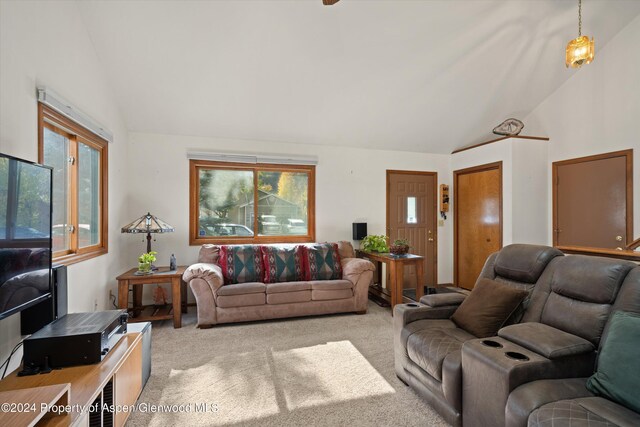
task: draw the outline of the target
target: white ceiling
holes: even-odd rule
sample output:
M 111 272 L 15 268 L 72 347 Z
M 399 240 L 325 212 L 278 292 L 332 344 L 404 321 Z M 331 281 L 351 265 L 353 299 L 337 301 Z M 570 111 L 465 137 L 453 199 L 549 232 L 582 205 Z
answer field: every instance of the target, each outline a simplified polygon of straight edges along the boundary
M 577 0 L 408 1 L 341 0 L 336 6 L 323 6 L 321 0 L 167 1 L 79 1 L 91 37 L 113 88 L 130 131 L 336 145 L 442 153 L 488 138 L 492 128 L 507 117 L 523 118 L 576 71 L 564 67 L 564 50 L 568 40 L 577 36 Z M 596 53 L 607 41 L 640 13 L 640 0 L 583 0 L 583 31 L 596 38 Z

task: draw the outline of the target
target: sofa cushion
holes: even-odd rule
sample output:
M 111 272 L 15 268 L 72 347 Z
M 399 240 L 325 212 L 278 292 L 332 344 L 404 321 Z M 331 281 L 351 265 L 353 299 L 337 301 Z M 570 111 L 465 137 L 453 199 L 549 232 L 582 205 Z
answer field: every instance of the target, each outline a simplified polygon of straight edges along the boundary
M 225 284 L 231 284 L 251 282 L 263 282 L 263 265 L 260 247 L 252 245 L 226 245 L 220 247 L 220 256 L 219 263 L 225 280 Z
M 224 296 L 237 295 L 257 293 L 265 293 L 266 286 L 262 283 L 256 282 L 248 282 L 246 283 L 241 283 L 233 285 L 225 285 L 218 289 L 216 293 L 219 297 L 221 295 Z
M 553 359 L 595 351 L 593 344 L 582 338 L 541 323 L 531 322 L 507 326 L 497 331 L 499 336 L 530 350 L 549 359 Z
M 355 252 L 352 243 L 348 241 L 340 241 L 337 243 L 338 247 L 339 254 L 341 258 L 342 259 L 351 258 L 355 258 Z
M 450 318 L 456 325 L 479 338 L 495 336 L 499 329 L 528 294 L 527 291 L 517 289 L 490 279 L 481 278 L 470 293 Z
M 303 291 L 286 292 L 267 294 L 267 304 L 277 304 L 298 303 L 311 301 L 311 295 L 313 293 L 309 290 L 301 290 Z
M 226 308 L 248 306 L 264 305 L 266 302 L 265 293 L 251 293 L 249 294 L 232 295 L 224 296 L 218 295 L 216 302 L 217 306 L 222 308 Z
M 199 251 L 198 259 L 198 263 L 202 263 L 217 264 L 219 260 L 220 256 L 220 246 L 212 244 L 203 244 Z
M 445 327 L 441 328 L 429 328 L 420 330 L 408 336 L 407 343 L 407 352 L 410 359 L 438 381 L 442 381 L 442 369 L 445 358 L 451 353 L 460 351 L 464 342 L 475 338 L 474 336 L 459 328 L 454 328 Z
M 323 280 L 321 281 L 312 281 L 308 282 L 313 290 L 333 290 L 352 289 L 353 285 L 351 281 L 345 280 Z
M 292 247 L 262 246 L 261 250 L 264 269 L 264 283 L 290 282 L 302 280 L 303 276 L 303 270 L 300 246 Z
M 266 285 L 266 293 L 268 294 L 289 292 L 293 292 L 307 290 L 311 290 L 311 282 L 283 282 L 281 283 L 270 283 Z
M 326 290 L 312 289 L 312 300 L 333 300 L 344 299 L 353 297 L 353 289 Z
M 587 388 L 595 394 L 608 398 L 640 413 L 640 396 L 637 391 L 640 380 L 640 369 L 638 369 L 638 359 L 640 355 L 640 315 L 618 311 L 613 314 L 606 340 L 603 344 L 598 357 L 596 371 L 594 375 L 590 377 L 587 383 Z
M 339 254 L 337 244 L 333 243 L 324 243 L 305 246 L 299 246 L 302 255 L 304 274 L 304 280 L 331 280 L 342 279 L 342 268 Z
M 588 397 L 575 399 L 556 401 L 542 406 L 531 413 L 528 419 L 528 427 L 597 427 L 636 426 L 640 425 L 640 415 L 611 401 L 596 397 Z

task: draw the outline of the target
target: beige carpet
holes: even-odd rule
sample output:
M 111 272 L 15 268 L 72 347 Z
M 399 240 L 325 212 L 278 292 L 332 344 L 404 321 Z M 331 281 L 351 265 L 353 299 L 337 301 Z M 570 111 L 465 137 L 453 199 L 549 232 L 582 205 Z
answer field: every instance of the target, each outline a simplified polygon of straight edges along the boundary
M 219 326 L 205 330 L 195 329 L 195 315 L 191 312 L 183 317 L 183 328 L 174 330 L 169 321 L 153 323 L 153 365 L 151 377 L 138 402 L 166 405 L 186 405 L 182 412 L 147 413 L 137 412 L 130 416 L 128 426 L 220 426 L 224 425 L 263 426 L 441 426 L 447 425 L 427 404 L 396 378 L 393 366 L 392 335 L 392 319 L 389 311 L 370 303 L 368 315 L 336 315 Z M 217 412 L 203 412 L 199 404 L 215 405 Z

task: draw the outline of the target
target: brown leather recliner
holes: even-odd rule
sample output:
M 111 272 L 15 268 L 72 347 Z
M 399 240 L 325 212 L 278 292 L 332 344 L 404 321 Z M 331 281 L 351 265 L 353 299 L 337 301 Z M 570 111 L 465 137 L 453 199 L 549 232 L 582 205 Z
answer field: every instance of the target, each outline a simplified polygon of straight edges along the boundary
M 568 379 L 538 380 L 521 385 L 510 393 L 505 410 L 506 426 L 511 427 L 540 427 L 552 425 L 557 427 L 572 426 L 605 425 L 610 424 L 622 426 L 640 426 L 640 414 L 619 404 L 602 397 L 598 397 L 592 394 L 586 387 L 587 378 Z M 635 267 L 626 277 L 619 291 L 612 309 L 612 313 L 618 310 L 640 314 L 640 267 Z M 608 321 L 601 342 L 605 341 L 608 331 Z
M 451 424 L 460 425 L 462 413 L 462 381 L 461 350 L 464 343 L 477 338 L 458 327 L 449 319 L 464 298 L 462 294 L 437 294 L 423 297 L 420 304 L 398 304 L 394 310 L 394 336 L 395 368 L 397 376 L 411 387 Z M 523 245 L 516 244 L 505 247 L 499 252 L 491 255 L 486 262 L 480 277 L 492 279 L 523 289 L 531 290 L 537 286 L 546 267 L 554 259 L 563 255 L 559 250 L 545 246 Z M 519 321 L 517 317 L 510 322 Z
M 538 284 L 533 290 L 530 303 L 520 324 L 503 327 L 495 338 L 470 340 L 462 347 L 463 397 L 463 426 L 503 426 L 507 421 L 505 410 L 510 395 L 518 386 L 538 380 L 588 377 L 593 371 L 598 347 L 613 309 L 621 304 L 626 290 L 619 292 L 629 273 L 636 265 L 627 261 L 577 255 L 558 258 L 549 263 Z M 575 381 L 567 381 L 568 386 L 575 388 Z M 522 425 L 521 421 L 516 421 L 514 425 Z M 513 402 L 514 407 L 521 407 Z

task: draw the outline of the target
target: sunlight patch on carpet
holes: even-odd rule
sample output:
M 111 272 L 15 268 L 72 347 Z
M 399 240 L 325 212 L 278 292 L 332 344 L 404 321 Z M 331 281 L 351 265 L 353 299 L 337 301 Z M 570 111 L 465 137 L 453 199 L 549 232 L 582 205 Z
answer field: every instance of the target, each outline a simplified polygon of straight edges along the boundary
M 277 414 L 280 410 L 273 385 L 274 381 L 271 371 L 269 358 L 265 352 L 251 352 L 240 354 L 232 354 L 215 357 L 206 364 L 185 370 L 171 370 L 169 381 L 172 386 L 164 390 L 159 403 L 164 404 L 215 403 L 219 412 L 199 414 L 177 413 L 170 414 L 171 425 L 220 425 L 251 420 Z M 150 423 L 154 425 L 166 425 L 167 415 L 157 416 L 158 424 Z
M 168 377 L 172 387 L 164 388 L 158 403 L 168 405 L 215 403 L 218 408 L 218 413 L 186 413 L 154 414 L 149 425 L 154 426 L 164 425 L 168 422 L 174 425 L 216 425 L 235 424 L 288 413 L 298 409 L 321 406 L 395 393 L 394 389 L 349 341 L 339 341 L 307 347 L 282 350 L 271 349 L 264 351 L 214 357 L 205 364 L 184 370 L 172 369 Z
M 371 365 L 350 341 L 339 341 L 309 347 L 278 351 L 272 351 L 277 379 L 276 389 L 280 389 L 284 395 L 287 409 L 291 411 L 303 408 L 377 396 L 386 394 L 395 393 L 394 389 Z

